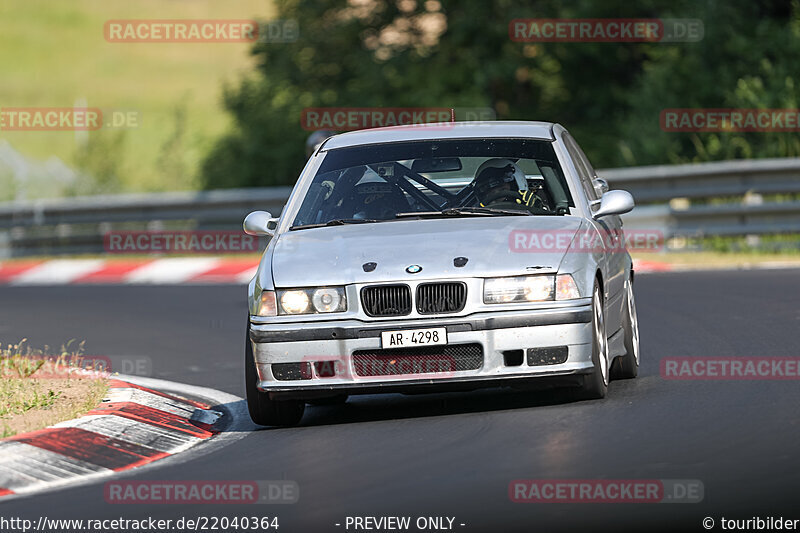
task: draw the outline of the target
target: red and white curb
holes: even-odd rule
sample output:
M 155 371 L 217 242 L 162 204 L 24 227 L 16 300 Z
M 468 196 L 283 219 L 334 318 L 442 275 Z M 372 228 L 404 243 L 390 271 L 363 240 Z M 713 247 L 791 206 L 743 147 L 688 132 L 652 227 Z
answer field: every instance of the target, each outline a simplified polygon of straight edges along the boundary
M 42 430 L 18 435 L 0 440 L 0 498 L 16 495 L 22 495 L 133 469 L 180 453 L 214 436 L 217 432 L 213 426 L 223 414 L 212 410 L 207 404 L 150 389 L 125 381 L 111 379 L 108 394 L 101 404 L 82 417 L 57 424 Z
M 255 274 L 259 262 L 257 258 L 180 257 L 176 258 L 126 260 L 78 259 L 22 260 L 0 262 L 0 285 L 25 286 L 45 285 L 120 284 L 247 284 Z M 680 271 L 794 268 L 800 267 L 799 261 L 783 261 L 725 265 L 673 264 L 658 261 L 634 259 L 635 272 L 644 273 Z
M 15 285 L 113 284 L 180 284 L 189 283 L 204 284 L 227 283 L 247 283 L 254 275 L 259 262 L 259 258 L 175 257 L 177 258 L 116 260 L 88 259 L 18 260 L 0 262 L 0 284 Z
M 260 259 L 248 258 L 234 258 L 184 257 L 178 258 L 123 260 L 106 261 L 99 259 L 63 259 L 28 261 L 23 260 L 0 263 L 0 285 L 29 286 L 33 285 L 132 284 L 246 284 L 255 274 Z M 660 262 L 636 260 L 634 267 L 637 272 L 657 272 L 673 270 L 670 264 Z
M 633 263 L 633 267 L 636 273 L 666 272 L 672 270 L 672 265 L 663 262 L 642 260 L 634 259 Z
M 735 263 L 727 264 L 705 264 L 701 263 L 685 264 L 677 263 L 673 264 L 654 261 L 638 260 L 634 260 L 634 268 L 637 273 L 668 272 L 692 272 L 715 271 L 750 270 L 764 270 L 781 269 L 800 268 L 800 261 L 795 260 L 777 261 L 767 261 Z

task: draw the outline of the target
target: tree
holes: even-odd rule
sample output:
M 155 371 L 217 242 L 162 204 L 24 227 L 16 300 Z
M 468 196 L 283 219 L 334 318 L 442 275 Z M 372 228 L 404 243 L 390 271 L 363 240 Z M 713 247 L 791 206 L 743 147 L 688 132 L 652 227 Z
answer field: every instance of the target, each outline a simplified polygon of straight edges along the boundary
M 218 141 L 204 163 L 203 177 L 206 188 L 292 184 L 304 164 L 304 142 L 309 133 L 300 124 L 302 109 L 309 107 L 493 107 L 499 119 L 544 120 L 561 122 L 573 133 L 597 167 L 627 164 L 664 163 L 725 158 L 797 154 L 797 141 L 789 134 L 667 134 L 659 129 L 659 114 L 664 107 L 792 107 L 797 102 L 792 70 L 800 53 L 796 16 L 799 7 L 774 0 L 728 2 L 680 0 L 647 0 L 635 3 L 621 0 L 530 1 L 500 0 L 348 0 L 277 0 L 278 18 L 299 21 L 300 39 L 287 44 L 259 43 L 252 49 L 258 63 L 255 73 L 225 91 L 224 105 L 233 116 L 235 129 Z M 514 18 L 660 18 L 701 18 L 705 25 L 705 39 L 696 43 L 524 43 L 511 41 L 507 25 Z

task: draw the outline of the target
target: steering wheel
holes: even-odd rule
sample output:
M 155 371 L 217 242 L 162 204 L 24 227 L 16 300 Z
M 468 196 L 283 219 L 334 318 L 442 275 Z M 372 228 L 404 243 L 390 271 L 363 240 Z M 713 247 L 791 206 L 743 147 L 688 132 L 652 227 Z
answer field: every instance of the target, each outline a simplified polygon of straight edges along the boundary
M 506 202 L 511 202 L 516 203 L 516 200 L 519 199 L 519 192 L 506 189 L 502 189 L 493 192 L 480 202 L 480 203 L 487 207 L 490 203 L 499 201 Z

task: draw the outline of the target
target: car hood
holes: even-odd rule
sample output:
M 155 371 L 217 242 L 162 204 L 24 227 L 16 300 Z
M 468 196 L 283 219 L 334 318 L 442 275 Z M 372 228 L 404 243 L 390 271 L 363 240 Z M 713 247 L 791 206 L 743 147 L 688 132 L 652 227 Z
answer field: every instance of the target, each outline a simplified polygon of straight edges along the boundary
M 581 225 L 581 218 L 572 216 L 512 216 L 508 217 L 478 217 L 395 221 L 315 228 L 285 232 L 279 236 L 273 247 L 272 270 L 275 287 L 301 287 L 418 279 L 481 277 L 556 272 L 565 252 L 566 245 L 546 250 L 521 249 L 512 245 L 516 234 L 532 235 L 557 234 L 563 240 L 569 241 Z M 454 267 L 454 258 L 463 257 L 469 259 L 463 267 Z M 423 269 L 414 275 L 405 271 L 410 265 L 417 265 Z M 373 271 L 365 272 L 364 263 L 377 263 Z

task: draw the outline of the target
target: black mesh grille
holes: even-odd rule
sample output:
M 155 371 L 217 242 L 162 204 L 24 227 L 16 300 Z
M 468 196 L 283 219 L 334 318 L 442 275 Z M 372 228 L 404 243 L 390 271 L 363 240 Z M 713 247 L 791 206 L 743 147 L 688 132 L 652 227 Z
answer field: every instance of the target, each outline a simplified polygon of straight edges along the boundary
M 406 285 L 381 285 L 364 287 L 361 292 L 361 296 L 362 304 L 366 314 L 370 316 L 401 316 L 410 314 L 412 306 L 410 288 Z
M 568 358 L 568 346 L 554 346 L 556 347 L 536 348 L 527 349 L 527 362 L 529 366 L 551 365 L 565 363 Z
M 311 379 L 312 376 L 310 364 L 305 362 L 303 363 L 275 363 L 271 365 L 273 375 L 277 380 L 284 381 L 289 381 Z
M 432 283 L 420 284 L 417 288 L 417 313 L 424 314 L 452 313 L 460 311 L 464 308 L 466 301 L 466 284 L 459 282 L 447 282 L 445 283 Z
M 457 371 L 476 370 L 482 367 L 484 358 L 482 346 L 476 343 L 469 344 L 433 346 L 402 349 L 384 350 L 362 350 L 353 352 L 353 363 L 356 376 L 378 376 L 452 373 Z

